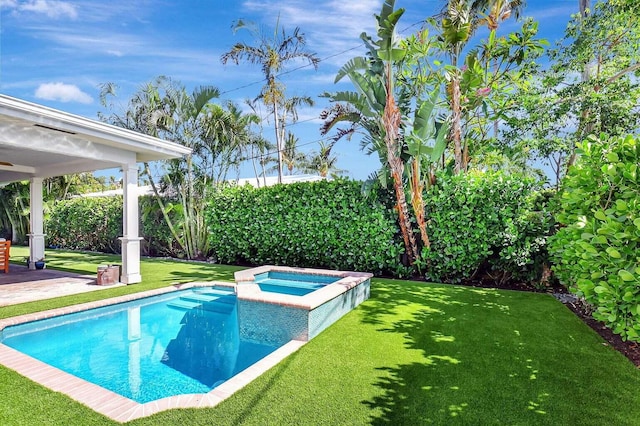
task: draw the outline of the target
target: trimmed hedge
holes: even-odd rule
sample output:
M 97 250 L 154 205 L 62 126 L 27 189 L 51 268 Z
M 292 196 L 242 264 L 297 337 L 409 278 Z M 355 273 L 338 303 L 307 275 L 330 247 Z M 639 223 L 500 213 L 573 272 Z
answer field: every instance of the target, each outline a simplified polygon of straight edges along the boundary
M 403 247 L 391 196 L 378 188 L 367 197 L 362 196 L 360 181 L 337 180 L 274 186 L 263 188 L 228 186 L 213 191 L 206 213 L 211 249 L 209 256 L 221 263 L 261 265 L 268 264 L 364 271 L 401 277 L 410 275 L 412 271 L 401 264 Z M 439 175 L 437 185 L 431 187 L 425 197 L 431 248 L 424 251 L 416 265 L 431 281 L 458 282 L 477 276 L 491 276 L 498 283 L 517 279 L 538 288 L 543 265 L 547 262 L 546 240 L 551 228 L 551 218 L 533 180 L 515 175 L 471 172 L 460 176 Z M 120 249 L 118 237 L 122 235 L 122 197 L 96 198 L 79 198 L 57 202 L 53 207 L 45 224 L 48 244 L 62 248 L 118 253 Z M 140 197 L 142 249 L 144 254 L 179 257 L 183 256 L 152 197 Z M 176 209 L 169 213 L 179 223 Z
M 467 173 L 453 176 L 443 173 L 437 176 L 437 184 L 431 187 L 425 197 L 425 205 L 429 219 L 428 230 L 432 244 L 430 249 L 423 249 L 420 267 L 425 268 L 427 279 L 445 282 L 458 282 L 473 277 L 478 272 L 489 273 L 499 282 L 515 279 L 524 281 L 534 285 L 539 282 L 546 256 L 546 239 L 552 228 L 552 218 L 545 205 L 541 203 L 536 181 L 520 175 L 509 175 L 499 172 L 483 172 L 471 171 Z
M 120 253 L 120 243 L 117 238 L 122 235 L 122 197 L 97 197 L 95 198 L 75 198 L 56 202 L 45 220 L 45 230 L 48 245 L 68 249 L 98 251 L 108 253 Z
M 319 267 L 332 269 L 369 271 L 378 274 L 394 271 L 398 266 L 402 249 L 397 237 L 398 229 L 395 218 L 380 203 L 367 200 L 362 195 L 360 182 L 345 180 L 336 180 L 273 186 L 257 189 L 248 185 L 222 188 L 212 196 L 207 213 L 207 218 L 213 255 L 220 263 L 263 264 L 273 264 L 306 267 Z
M 111 253 L 121 253 L 121 244 L 117 237 L 122 237 L 122 197 L 106 197 L 76 198 L 58 201 L 54 204 L 45 220 L 45 230 L 48 246 L 77 250 L 84 250 Z M 144 255 L 182 257 L 183 253 L 175 242 L 155 200 L 152 196 L 142 196 L 139 200 L 141 215 L 140 232 L 143 239 L 141 248 Z M 175 220 L 175 212 L 169 213 Z
M 551 240 L 551 250 L 555 264 L 553 269 L 563 284 L 594 307 L 593 318 L 603 321 L 625 340 L 640 341 L 640 177 L 638 173 L 640 162 L 640 144 L 632 137 L 608 139 L 602 138 L 588 140 L 579 145 L 577 162 L 570 170 L 563 184 L 561 211 L 558 215 L 558 220 L 563 226 Z

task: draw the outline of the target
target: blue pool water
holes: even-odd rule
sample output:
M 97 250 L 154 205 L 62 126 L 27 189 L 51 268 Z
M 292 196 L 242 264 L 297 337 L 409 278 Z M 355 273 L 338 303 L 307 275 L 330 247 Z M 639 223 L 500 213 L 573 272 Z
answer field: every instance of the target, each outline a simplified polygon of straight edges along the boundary
M 4 344 L 69 373 L 141 403 L 179 394 L 205 393 L 275 350 L 278 347 L 242 341 L 239 336 L 237 301 L 232 291 L 210 288 L 181 291 L 6 328 L 2 332 L 0 341 Z
M 338 281 L 340 278 L 334 276 L 318 275 L 299 273 L 272 271 L 255 275 L 255 281 L 259 286 L 262 291 L 301 296 L 305 295 L 334 282 Z

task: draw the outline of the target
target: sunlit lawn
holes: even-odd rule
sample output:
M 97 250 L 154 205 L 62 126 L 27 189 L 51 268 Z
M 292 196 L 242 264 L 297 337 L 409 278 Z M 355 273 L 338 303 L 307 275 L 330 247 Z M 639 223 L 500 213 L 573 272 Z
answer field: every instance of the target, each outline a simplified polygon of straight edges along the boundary
M 372 297 L 277 366 L 216 407 L 205 409 L 172 410 L 132 422 L 137 425 L 180 424 L 189 425 L 378 424 L 382 425 L 463 424 L 636 425 L 640 416 L 640 372 L 625 358 L 608 346 L 565 307 L 548 295 L 471 288 L 391 280 L 375 279 L 372 285 Z M 61 394 L 53 393 L 6 369 L 0 367 L 0 391 L 3 396 L 0 424 L 113 424 L 109 420 Z M 231 279 L 234 268 L 209 265 L 203 268 L 180 262 L 143 260 L 144 283 L 125 288 L 132 291 L 167 285 L 179 279 Z M 66 267 L 76 269 L 72 254 L 65 253 L 47 254 L 48 264 L 69 262 Z M 47 308 L 51 302 L 38 302 L 17 310 L 30 311 Z M 65 304 L 88 296 L 62 298 Z M 110 289 L 109 297 L 125 290 Z M 104 297 L 107 293 L 96 292 L 92 297 Z M 83 265 L 89 258 L 78 255 Z

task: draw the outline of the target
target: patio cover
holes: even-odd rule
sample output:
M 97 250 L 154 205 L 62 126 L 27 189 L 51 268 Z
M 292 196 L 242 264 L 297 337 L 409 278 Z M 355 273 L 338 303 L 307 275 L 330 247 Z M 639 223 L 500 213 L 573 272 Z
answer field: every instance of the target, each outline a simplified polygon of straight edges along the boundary
M 121 168 L 123 172 L 123 212 L 122 267 L 121 282 L 128 284 L 140 282 L 140 249 L 138 201 L 138 162 L 177 158 L 190 153 L 190 149 L 181 145 L 21 100 L 0 94 L 0 185 L 15 181 L 30 180 L 30 227 L 29 242 L 31 259 L 44 258 L 45 238 L 43 231 L 43 215 L 42 184 L 44 178 L 111 168 Z

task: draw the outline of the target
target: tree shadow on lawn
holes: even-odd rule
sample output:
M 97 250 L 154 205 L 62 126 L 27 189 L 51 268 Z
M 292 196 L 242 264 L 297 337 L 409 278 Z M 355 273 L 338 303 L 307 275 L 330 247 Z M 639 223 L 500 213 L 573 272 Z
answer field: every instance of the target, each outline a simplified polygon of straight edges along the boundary
M 378 280 L 372 286 L 372 298 L 361 306 L 364 323 L 374 325 L 380 332 L 397 333 L 403 336 L 406 350 L 419 350 L 422 355 L 421 361 L 397 364 L 378 368 L 378 380 L 374 383 L 382 392 L 377 396 L 362 403 L 372 409 L 371 424 L 400 424 L 468 422 L 479 424 L 501 422 L 544 422 L 551 391 L 547 390 L 547 385 L 536 380 L 540 365 L 529 351 L 519 332 L 521 325 L 519 316 L 511 313 L 511 301 L 508 293 L 485 289 Z

